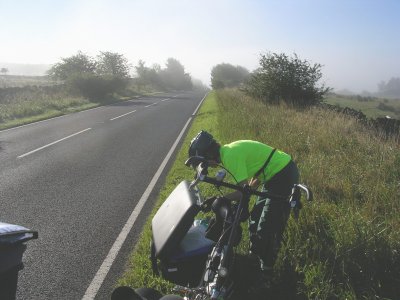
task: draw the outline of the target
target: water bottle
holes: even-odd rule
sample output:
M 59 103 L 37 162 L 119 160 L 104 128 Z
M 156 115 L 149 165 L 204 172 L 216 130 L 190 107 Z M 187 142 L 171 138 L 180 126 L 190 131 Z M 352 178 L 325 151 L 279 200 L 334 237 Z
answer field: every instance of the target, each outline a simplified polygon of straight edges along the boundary
M 222 182 L 224 179 L 226 175 L 226 171 L 224 170 L 219 170 L 216 174 L 215 178 L 216 178 L 217 181 Z

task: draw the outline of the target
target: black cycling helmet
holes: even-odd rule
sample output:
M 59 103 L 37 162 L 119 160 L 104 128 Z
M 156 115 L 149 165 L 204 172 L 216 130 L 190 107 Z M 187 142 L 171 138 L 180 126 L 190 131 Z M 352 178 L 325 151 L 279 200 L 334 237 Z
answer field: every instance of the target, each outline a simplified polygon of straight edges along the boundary
M 203 130 L 202 131 L 198 133 L 196 137 L 192 139 L 189 149 L 189 157 L 196 156 L 201 156 L 208 159 L 207 154 L 209 149 L 212 144 L 216 142 L 211 134 Z

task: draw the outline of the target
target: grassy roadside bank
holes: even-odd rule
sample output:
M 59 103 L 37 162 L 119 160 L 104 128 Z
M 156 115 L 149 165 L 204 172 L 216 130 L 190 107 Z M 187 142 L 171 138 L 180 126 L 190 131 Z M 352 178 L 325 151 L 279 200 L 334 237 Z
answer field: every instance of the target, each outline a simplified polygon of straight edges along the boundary
M 275 266 L 275 281 L 277 288 L 269 294 L 275 299 L 294 299 L 293 295 L 299 299 L 395 299 L 400 293 L 400 223 L 398 218 L 400 211 L 400 155 L 397 144 L 393 141 L 383 141 L 349 117 L 317 108 L 298 110 L 285 106 L 267 106 L 236 91 L 212 92 L 201 109 L 187 136 L 160 194 L 158 205 L 183 178 L 192 178 L 192 172 L 183 165 L 187 152 L 187 146 L 191 138 L 202 129 L 209 130 L 222 144 L 239 139 L 254 139 L 270 144 L 291 154 L 299 167 L 302 180 L 312 188 L 315 194 L 315 202 L 305 206 L 298 221 L 290 217 L 284 243 Z M 151 275 L 151 268 L 148 257 L 150 234 L 149 221 L 132 256 L 130 268 L 117 284 L 135 287 L 152 287 L 166 292 L 172 285 Z M 239 251 L 246 254 L 246 243 L 245 238 Z
M 56 105 L 53 104 L 46 107 L 37 107 L 36 113 L 34 108 L 29 109 L 29 112 L 27 112 L 22 108 L 21 112 L 17 112 L 15 117 L 11 119 L 5 118 L 4 122 L 0 122 L 0 130 L 11 128 L 36 122 L 64 115 L 71 113 L 85 110 L 97 107 L 104 104 L 92 103 L 88 101 L 80 100 L 75 100 L 70 102 L 66 100 L 62 105 L 59 101 Z M 15 110 L 13 110 L 13 114 L 15 114 Z M 7 108 L 8 111 L 11 108 Z
M 111 97 L 105 100 L 96 102 L 90 101 L 87 99 L 80 97 L 73 98 L 66 96 L 60 96 L 60 95 L 54 99 L 48 99 L 48 98 L 26 102 L 18 102 L 18 101 L 5 104 L 0 104 L 0 130 L 11 128 L 36 122 L 72 113 L 86 110 L 102 106 L 120 102 L 140 97 L 138 96 L 123 96 Z M 146 96 L 155 93 L 148 93 L 139 96 Z
M 167 176 L 164 186 L 160 192 L 157 202 L 143 229 L 141 238 L 138 242 L 129 262 L 129 268 L 118 282 L 118 285 L 126 285 L 134 287 L 152 287 L 165 293 L 169 292 L 173 285 L 162 279 L 152 275 L 150 260 L 148 259 L 151 237 L 150 224 L 153 216 L 158 208 L 179 182 L 185 179 L 191 179 L 193 176 L 193 171 L 185 166 L 184 162 L 187 158 L 187 147 L 192 137 L 199 131 L 204 129 L 214 133 L 217 129 L 217 106 L 214 92 L 210 93 L 195 117 L 186 137 L 183 142 L 183 146 L 178 153 L 176 159 Z

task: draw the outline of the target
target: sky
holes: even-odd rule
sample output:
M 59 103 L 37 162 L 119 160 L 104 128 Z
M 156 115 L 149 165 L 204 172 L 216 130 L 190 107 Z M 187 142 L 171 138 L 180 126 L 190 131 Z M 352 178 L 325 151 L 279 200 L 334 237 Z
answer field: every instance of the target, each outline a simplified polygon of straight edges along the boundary
M 140 58 L 149 66 L 155 63 L 163 65 L 170 56 L 178 59 L 185 67 L 185 71 L 209 85 L 211 68 L 219 63 L 228 63 L 245 67 L 251 71 L 258 67 L 260 54 L 269 52 L 291 54 L 295 53 L 302 59 L 323 65 L 323 83 L 337 90 L 348 89 L 354 92 L 376 91 L 378 83 L 400 75 L 400 0 L 214 0 L 17 0 L 0 0 L 0 63 L 53 64 L 80 51 L 95 57 L 101 50 L 122 53 L 134 67 Z

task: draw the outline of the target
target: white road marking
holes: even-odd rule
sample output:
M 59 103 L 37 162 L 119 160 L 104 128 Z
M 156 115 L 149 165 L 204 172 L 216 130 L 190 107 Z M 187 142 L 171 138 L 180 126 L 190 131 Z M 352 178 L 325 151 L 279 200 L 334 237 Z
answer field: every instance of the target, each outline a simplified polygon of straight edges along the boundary
M 95 298 L 114 261 L 133 226 L 143 207 L 167 164 L 192 119 L 192 115 L 188 120 L 174 143 L 147 187 L 121 231 L 109 252 L 83 296 L 82 300 L 91 300 Z M 195 111 L 197 111 L 207 95 L 207 93 L 200 102 Z
M 167 98 L 162 100 L 160 101 L 162 102 L 170 100 L 170 98 Z
M 192 117 L 196 115 L 198 110 L 199 110 L 199 109 L 201 105 L 207 96 L 209 94 L 207 93 L 203 98 L 199 104 L 196 108 L 192 115 Z
M 112 121 L 122 117 L 130 114 L 136 112 L 136 110 L 132 110 L 134 111 L 131 111 L 122 115 L 116 117 L 109 120 Z
M 144 107 L 147 107 L 145 108 L 150 107 L 157 104 L 158 103 L 153 103 Z
M 85 129 L 76 133 L 75 133 L 63 138 L 51 143 L 36 149 L 19 156 L 18 157 L 18 158 L 22 158 L 34 153 L 38 151 L 42 150 L 55 144 L 65 140 L 82 133 L 87 131 L 92 129 L 90 128 L 86 128 L 88 129 Z

